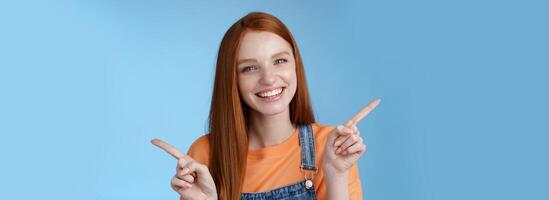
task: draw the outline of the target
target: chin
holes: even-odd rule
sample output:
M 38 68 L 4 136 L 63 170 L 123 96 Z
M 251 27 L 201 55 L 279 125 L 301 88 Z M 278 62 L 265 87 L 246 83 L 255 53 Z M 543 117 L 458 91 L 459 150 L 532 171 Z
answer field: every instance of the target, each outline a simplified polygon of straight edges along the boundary
M 254 102 L 252 107 L 251 108 L 259 114 L 268 116 L 283 113 L 287 111 L 289 112 L 289 106 L 291 99 L 281 99 L 277 102 L 272 102 L 268 103 L 262 102 Z
M 256 110 L 260 114 L 269 116 L 270 115 L 274 115 L 282 113 L 289 109 L 289 105 L 285 105 L 287 106 L 282 107 L 284 106 L 277 107 L 279 106 L 271 106 L 267 108 L 260 108 Z

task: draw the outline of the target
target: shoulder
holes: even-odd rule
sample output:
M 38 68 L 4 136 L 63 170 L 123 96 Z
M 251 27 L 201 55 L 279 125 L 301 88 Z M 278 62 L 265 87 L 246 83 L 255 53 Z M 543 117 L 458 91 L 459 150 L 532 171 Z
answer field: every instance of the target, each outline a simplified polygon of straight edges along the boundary
M 315 140 L 320 141 L 326 141 L 330 132 L 335 128 L 336 128 L 336 126 L 330 125 L 321 124 L 317 123 L 313 123 L 312 126 L 315 139 Z
M 322 161 L 324 150 L 325 144 L 327 143 L 329 134 L 333 131 L 332 130 L 336 128 L 336 126 L 313 123 L 312 125 L 315 141 L 316 157 L 320 164 Z
M 202 164 L 206 164 L 207 165 L 209 161 L 210 151 L 210 145 L 209 134 L 207 134 L 200 137 L 193 142 L 188 150 L 187 154 L 191 157 L 196 161 Z

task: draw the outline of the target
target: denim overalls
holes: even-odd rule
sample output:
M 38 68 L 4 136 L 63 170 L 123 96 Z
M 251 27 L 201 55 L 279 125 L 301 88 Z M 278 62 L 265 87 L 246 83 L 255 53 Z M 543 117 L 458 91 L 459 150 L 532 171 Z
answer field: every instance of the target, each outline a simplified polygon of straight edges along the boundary
M 317 171 L 317 168 L 315 164 L 315 148 L 313 132 L 311 125 L 299 125 L 299 138 L 301 149 L 301 167 L 300 169 L 304 175 L 304 180 L 293 184 L 271 190 L 266 192 L 252 193 L 241 193 L 241 200 L 267 200 L 274 199 L 297 200 L 316 200 L 316 195 L 312 181 Z

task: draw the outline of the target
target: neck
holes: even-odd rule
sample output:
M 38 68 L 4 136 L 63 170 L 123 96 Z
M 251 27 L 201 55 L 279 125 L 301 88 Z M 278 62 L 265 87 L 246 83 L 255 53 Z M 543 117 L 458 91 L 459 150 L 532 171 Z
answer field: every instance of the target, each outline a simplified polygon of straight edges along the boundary
M 279 144 L 283 142 L 290 137 L 296 128 L 291 122 L 288 108 L 284 112 L 273 115 L 264 115 L 260 113 L 254 111 L 250 112 L 250 120 L 248 132 L 249 144 L 250 149 L 254 149 L 263 148 Z

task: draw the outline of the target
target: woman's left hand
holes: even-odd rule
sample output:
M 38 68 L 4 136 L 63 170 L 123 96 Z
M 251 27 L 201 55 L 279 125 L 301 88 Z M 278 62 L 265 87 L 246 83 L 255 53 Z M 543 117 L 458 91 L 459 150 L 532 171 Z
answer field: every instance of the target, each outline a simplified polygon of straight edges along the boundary
M 357 162 L 360 157 L 366 150 L 366 145 L 365 145 L 356 124 L 362 119 L 380 103 L 380 99 L 375 99 L 359 112 L 354 117 L 347 121 L 344 125 L 340 125 L 333 129 L 329 134 L 327 142 L 325 145 L 323 162 L 324 170 L 331 173 L 341 174 L 346 172 Z

